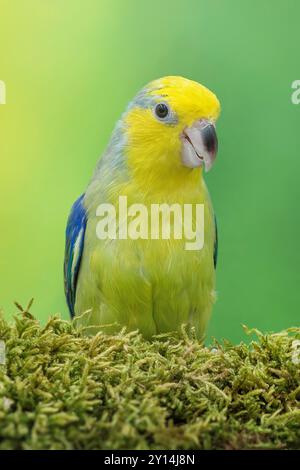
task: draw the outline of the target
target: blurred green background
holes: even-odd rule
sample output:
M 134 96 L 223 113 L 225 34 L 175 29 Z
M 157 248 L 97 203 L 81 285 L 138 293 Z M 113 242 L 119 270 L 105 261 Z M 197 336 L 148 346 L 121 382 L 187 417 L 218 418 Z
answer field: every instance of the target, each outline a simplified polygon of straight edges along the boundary
M 65 225 L 71 204 L 85 188 L 97 160 L 107 143 L 114 124 L 128 102 L 145 83 L 160 76 L 179 74 L 203 83 L 217 93 L 222 105 L 222 114 L 218 127 L 220 150 L 217 163 L 207 179 L 219 221 L 220 243 L 218 273 L 218 297 L 208 335 L 238 341 L 243 337 L 241 323 L 268 331 L 299 325 L 300 289 L 300 221 L 299 210 L 300 188 L 300 107 L 291 103 L 291 82 L 300 78 L 299 1 L 175 0 L 0 0 L 0 79 L 6 82 L 8 104 L 0 106 L 0 212 L 1 216 L 0 251 L 0 305 L 8 316 L 15 312 L 14 299 L 26 305 L 30 297 L 36 298 L 32 311 L 44 321 L 50 314 L 61 312 L 64 318 L 69 318 L 64 298 L 62 269 Z

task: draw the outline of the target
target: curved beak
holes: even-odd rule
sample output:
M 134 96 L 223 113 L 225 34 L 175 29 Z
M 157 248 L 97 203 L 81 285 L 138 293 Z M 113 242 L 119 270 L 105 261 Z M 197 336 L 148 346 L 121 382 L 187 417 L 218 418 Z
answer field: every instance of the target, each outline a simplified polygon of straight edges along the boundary
M 210 170 L 216 158 L 218 147 L 218 141 L 214 122 L 202 119 L 195 122 L 192 126 L 185 129 L 181 137 L 182 143 L 182 161 L 183 165 L 189 168 L 194 168 L 204 166 L 206 171 Z

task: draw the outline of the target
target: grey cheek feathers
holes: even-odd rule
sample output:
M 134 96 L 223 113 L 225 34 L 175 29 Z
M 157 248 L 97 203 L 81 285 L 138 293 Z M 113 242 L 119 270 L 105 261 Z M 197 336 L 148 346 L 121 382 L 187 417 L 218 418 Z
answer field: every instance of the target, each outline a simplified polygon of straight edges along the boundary
M 107 184 L 113 178 L 116 173 L 119 177 L 121 174 L 126 181 L 129 177 L 126 159 L 124 153 L 127 143 L 127 136 L 124 127 L 124 122 L 121 120 L 119 120 L 116 125 L 111 137 L 110 141 L 106 149 L 103 154 L 100 158 L 97 164 L 92 181 L 96 179 L 103 178 L 108 178 Z
M 165 95 L 149 95 L 149 90 L 143 90 L 130 102 L 127 108 L 126 113 L 130 111 L 135 108 L 149 109 L 153 110 L 156 104 L 160 102 L 164 102 L 168 103 Z M 169 125 L 176 125 L 178 122 L 178 118 L 175 112 L 170 108 L 171 112 L 169 116 L 163 121 L 159 121 L 164 124 Z

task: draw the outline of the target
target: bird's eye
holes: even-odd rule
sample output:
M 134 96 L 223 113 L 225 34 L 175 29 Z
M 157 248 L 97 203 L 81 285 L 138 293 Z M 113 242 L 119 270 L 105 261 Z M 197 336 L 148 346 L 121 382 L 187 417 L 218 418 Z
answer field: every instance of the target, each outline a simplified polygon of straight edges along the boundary
M 162 120 L 166 118 L 169 115 L 170 111 L 168 106 L 164 103 L 160 103 L 156 105 L 154 110 L 157 117 Z

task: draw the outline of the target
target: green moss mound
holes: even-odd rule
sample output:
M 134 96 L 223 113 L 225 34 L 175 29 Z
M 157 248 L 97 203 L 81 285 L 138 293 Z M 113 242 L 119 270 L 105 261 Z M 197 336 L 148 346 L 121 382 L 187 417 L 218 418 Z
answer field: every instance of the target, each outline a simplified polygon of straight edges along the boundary
M 256 330 L 251 332 L 256 338 L 249 345 L 215 344 L 213 348 L 203 347 L 183 329 L 181 334 L 173 334 L 156 337 L 153 342 L 145 342 L 137 332 L 109 336 L 99 333 L 93 337 L 87 337 L 73 324 L 53 316 L 44 327 L 26 310 L 16 317 L 12 325 L 0 318 L 0 449 L 209 449 L 300 448 L 300 355 L 297 351 L 300 329 L 296 328 L 277 334 L 265 335 Z

